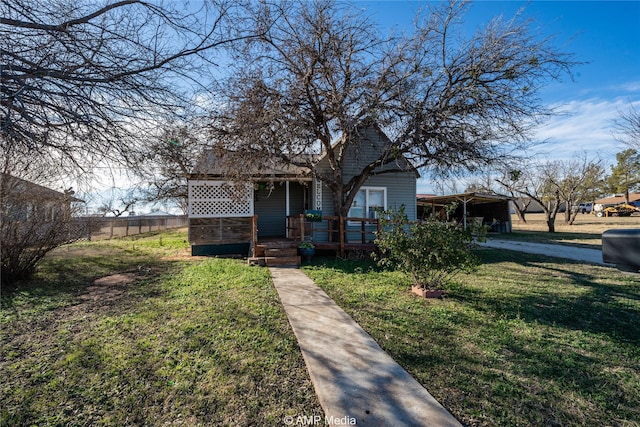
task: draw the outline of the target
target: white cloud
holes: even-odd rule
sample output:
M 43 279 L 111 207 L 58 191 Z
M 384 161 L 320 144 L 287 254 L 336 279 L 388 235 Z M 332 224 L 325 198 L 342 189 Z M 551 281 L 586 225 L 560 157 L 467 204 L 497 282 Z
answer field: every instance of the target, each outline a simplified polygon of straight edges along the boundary
M 543 154 L 550 159 L 567 159 L 573 157 L 576 153 L 585 152 L 592 156 L 598 155 L 606 160 L 615 159 L 615 154 L 625 148 L 615 139 L 614 120 L 619 117 L 620 112 L 627 111 L 631 104 L 640 105 L 640 100 L 631 101 L 627 98 L 617 98 L 611 100 L 593 98 L 584 100 L 574 100 L 567 103 L 550 106 L 559 112 L 535 132 L 535 140 L 541 142 L 536 151 Z
M 615 154 L 627 148 L 615 139 L 614 120 L 618 118 L 621 112 L 627 112 L 632 104 L 640 111 L 640 97 L 636 95 L 632 98 L 628 93 L 627 96 L 609 99 L 595 98 L 576 100 L 549 106 L 559 113 L 552 117 L 534 133 L 534 141 L 540 142 L 528 154 L 540 158 L 552 160 L 567 160 L 586 152 L 590 158 L 600 157 L 608 164 L 615 164 Z M 417 184 L 418 193 L 440 193 L 444 187 L 444 192 L 451 193 L 452 188 L 462 191 L 465 186 L 465 179 L 447 178 L 447 184 L 438 186 L 433 181 L 425 172 Z

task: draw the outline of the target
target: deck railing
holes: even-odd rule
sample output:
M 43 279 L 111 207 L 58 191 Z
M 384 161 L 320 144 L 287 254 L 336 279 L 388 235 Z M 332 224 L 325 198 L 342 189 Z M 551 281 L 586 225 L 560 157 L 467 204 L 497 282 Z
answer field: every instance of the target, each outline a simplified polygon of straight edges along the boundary
M 309 221 L 304 214 L 287 216 L 287 238 L 299 241 L 312 240 L 315 246 L 320 249 L 335 249 L 343 256 L 346 250 L 353 249 L 360 249 L 371 250 L 375 248 L 373 241 L 375 237 L 375 232 L 381 230 L 381 225 L 377 218 L 363 218 L 332 216 L 322 216 L 320 220 Z

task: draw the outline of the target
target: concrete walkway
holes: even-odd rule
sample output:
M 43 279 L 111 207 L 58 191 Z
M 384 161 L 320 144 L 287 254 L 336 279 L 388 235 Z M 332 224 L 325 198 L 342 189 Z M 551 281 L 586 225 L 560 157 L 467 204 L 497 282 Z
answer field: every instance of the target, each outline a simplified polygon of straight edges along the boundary
M 539 254 L 589 263 L 598 265 L 613 266 L 613 265 L 604 263 L 602 259 L 602 251 L 598 249 L 592 249 L 566 245 L 556 244 L 547 244 L 505 240 L 487 238 L 486 242 L 480 243 L 481 246 L 500 249 L 504 249 L 529 253 Z
M 334 425 L 383 426 L 462 426 L 459 422 L 441 405 L 413 378 L 388 355 L 379 346 L 363 329 L 299 269 L 282 267 L 269 267 L 275 285 L 299 344 L 313 384 L 327 421 Z

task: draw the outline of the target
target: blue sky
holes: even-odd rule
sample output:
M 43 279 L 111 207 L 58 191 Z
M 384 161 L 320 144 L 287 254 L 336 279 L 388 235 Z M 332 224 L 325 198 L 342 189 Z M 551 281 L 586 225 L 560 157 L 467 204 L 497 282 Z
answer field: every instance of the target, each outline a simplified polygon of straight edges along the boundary
M 524 16 L 535 21 L 534 27 L 546 35 L 555 35 L 557 45 L 564 51 L 572 53 L 576 61 L 584 63 L 574 68 L 573 80 L 567 76 L 561 82 L 550 82 L 540 94 L 545 105 L 556 108 L 559 114 L 551 119 L 537 131 L 535 139 L 541 143 L 535 149 L 541 157 L 552 159 L 567 159 L 585 150 L 590 156 L 598 155 L 611 164 L 615 162 L 615 154 L 625 148 L 614 139 L 612 122 L 620 111 L 626 111 L 632 103 L 640 110 L 640 1 L 477 1 L 472 3 L 465 17 L 465 28 L 472 32 L 500 14 L 509 19 L 520 9 L 524 7 Z M 369 0 L 356 2 L 357 7 L 361 8 L 386 30 L 394 29 L 398 31 L 409 30 L 417 10 L 425 6 L 426 2 L 404 0 L 384 1 Z M 426 176 L 418 181 L 418 192 L 438 192 L 442 190 L 434 186 L 430 178 Z M 464 183 L 457 182 L 457 188 L 443 188 L 447 192 L 464 190 Z
M 540 156 L 551 159 L 567 159 L 584 150 L 591 156 L 599 155 L 609 163 L 615 162 L 615 154 L 625 148 L 614 139 L 612 122 L 620 111 L 626 111 L 632 103 L 640 109 L 640 1 L 475 1 L 465 16 L 465 25 L 471 32 L 497 16 L 512 17 L 520 8 L 524 8 L 524 16 L 535 21 L 534 28 L 546 35 L 555 35 L 555 42 L 562 50 L 573 54 L 576 61 L 584 63 L 573 68 L 573 80 L 566 76 L 561 82 L 552 82 L 540 92 L 543 103 L 556 109 L 559 114 L 551 119 L 536 132 L 536 141 L 544 142 L 535 148 Z M 416 1 L 399 0 L 395 1 L 362 1 L 357 4 L 371 14 L 372 19 L 385 27 L 402 31 L 405 26 L 410 26 L 416 11 L 426 3 Z M 419 192 L 430 192 L 429 178 L 419 181 Z

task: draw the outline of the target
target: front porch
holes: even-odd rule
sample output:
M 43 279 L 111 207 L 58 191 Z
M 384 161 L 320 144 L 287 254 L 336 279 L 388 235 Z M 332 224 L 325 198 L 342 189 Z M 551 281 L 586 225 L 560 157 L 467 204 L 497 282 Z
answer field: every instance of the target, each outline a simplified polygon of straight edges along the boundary
M 258 230 L 258 218 L 255 214 L 251 222 L 251 232 L 252 238 L 250 243 L 249 258 L 250 263 L 262 265 L 297 265 L 301 263 L 297 248 L 301 242 L 311 242 L 317 251 L 333 252 L 343 258 L 349 251 L 371 252 L 376 250 L 376 246 L 373 242 L 375 238 L 375 232 L 381 228 L 378 219 L 330 216 L 322 217 L 313 221 L 308 220 L 306 214 L 288 215 L 286 231 L 287 235 L 279 238 L 270 237 L 260 238 Z
M 374 242 L 376 232 L 380 231 L 380 222 L 375 218 L 360 218 L 333 216 L 323 216 L 317 220 L 309 221 L 304 213 L 297 215 L 291 215 L 287 217 L 287 237 L 297 242 L 307 241 L 313 243 L 316 249 L 335 251 L 339 256 L 344 257 L 346 252 L 354 250 L 365 251 L 373 251 L 377 248 Z
M 235 254 L 248 257 L 260 263 L 266 258 L 288 258 L 297 257 L 297 248 L 300 242 L 312 242 L 317 250 L 333 252 L 337 255 L 343 257 L 350 251 L 373 252 L 376 248 L 374 242 L 375 234 L 380 228 L 380 222 L 374 218 L 358 218 L 331 216 L 323 216 L 319 221 L 309 221 L 304 213 L 286 217 L 286 235 L 261 237 L 258 229 L 259 219 L 257 214 L 250 217 L 227 219 L 218 218 L 190 220 L 189 238 L 192 243 L 192 255 L 223 255 Z M 288 259 L 289 264 L 299 263 L 299 260 Z
M 322 192 L 320 187 L 308 182 L 289 181 L 273 182 L 258 181 L 253 183 L 235 184 L 223 181 L 205 180 L 191 180 L 189 184 L 189 238 L 193 255 L 237 255 L 252 258 L 272 258 L 277 252 L 278 258 L 297 257 L 297 245 L 303 241 L 312 242 L 318 251 L 331 251 L 342 257 L 349 251 L 375 251 L 374 238 L 379 226 L 377 219 L 330 216 L 322 216 Z M 263 243 L 280 241 L 276 247 L 266 247 Z M 316 208 L 315 215 L 306 215 L 310 206 Z

